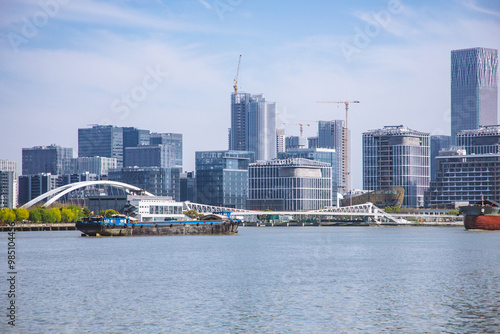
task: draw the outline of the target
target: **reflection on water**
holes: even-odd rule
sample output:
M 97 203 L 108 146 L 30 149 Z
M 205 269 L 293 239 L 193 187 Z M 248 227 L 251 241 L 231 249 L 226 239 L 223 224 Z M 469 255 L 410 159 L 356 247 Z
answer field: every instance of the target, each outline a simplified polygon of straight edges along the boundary
M 7 328 L 5 319 L 0 330 L 15 333 L 167 333 L 175 332 L 246 333 L 500 333 L 500 233 L 466 231 L 461 228 L 404 227 L 396 228 L 356 227 L 319 227 L 261 228 L 245 227 L 235 236 L 189 236 L 98 238 L 81 238 L 77 232 L 32 232 L 18 233 L 18 325 L 15 329 Z M 2 237 L 0 247 L 6 248 L 6 237 Z

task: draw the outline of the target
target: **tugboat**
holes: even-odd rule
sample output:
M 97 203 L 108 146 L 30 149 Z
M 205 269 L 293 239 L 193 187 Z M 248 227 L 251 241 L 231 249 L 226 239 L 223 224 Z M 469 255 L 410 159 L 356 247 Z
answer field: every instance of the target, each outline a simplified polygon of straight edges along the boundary
M 145 222 L 138 222 L 137 219 L 120 215 L 115 215 L 111 218 L 107 218 L 100 216 L 87 217 L 76 223 L 76 228 L 82 232 L 82 236 L 133 236 L 156 235 L 200 235 L 223 234 L 236 234 L 240 220 L 230 219 L 230 213 L 226 216 L 218 214 L 211 214 L 203 217 L 203 220 L 179 221 Z
M 464 225 L 467 230 L 473 229 L 490 230 L 500 230 L 500 204 L 494 201 L 488 200 L 482 200 L 474 205 L 464 206 L 460 207 L 460 213 L 464 215 Z

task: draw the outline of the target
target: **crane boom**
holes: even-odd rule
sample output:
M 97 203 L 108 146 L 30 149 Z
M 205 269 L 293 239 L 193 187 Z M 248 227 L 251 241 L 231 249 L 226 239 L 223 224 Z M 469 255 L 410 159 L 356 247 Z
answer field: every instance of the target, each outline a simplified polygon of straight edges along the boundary
M 306 123 L 297 123 L 283 122 L 283 124 L 295 125 L 299 125 L 300 127 L 300 134 L 301 138 L 303 134 L 303 128 L 304 124 L 306 126 L 310 126 L 310 124 Z
M 234 79 L 234 87 L 233 85 L 235 94 L 235 96 L 238 92 L 237 82 L 238 80 L 239 72 L 241 60 L 241 57 L 243 56 L 239 55 L 239 59 L 238 64 L 237 71 L 236 75 Z

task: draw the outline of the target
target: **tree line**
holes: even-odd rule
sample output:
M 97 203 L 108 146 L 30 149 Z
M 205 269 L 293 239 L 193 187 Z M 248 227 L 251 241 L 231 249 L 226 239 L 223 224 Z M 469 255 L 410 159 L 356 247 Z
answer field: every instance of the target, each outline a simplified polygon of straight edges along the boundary
M 32 223 L 61 223 L 59 222 L 68 223 L 75 223 L 83 217 L 87 217 L 93 214 L 87 207 L 81 208 L 75 205 L 71 205 L 66 207 L 57 207 L 47 208 L 41 207 L 28 210 L 23 208 L 11 209 L 5 208 L 0 210 L 0 222 L 23 222 L 28 221 Z M 114 210 L 110 209 L 101 211 L 101 216 L 108 217 L 118 213 Z

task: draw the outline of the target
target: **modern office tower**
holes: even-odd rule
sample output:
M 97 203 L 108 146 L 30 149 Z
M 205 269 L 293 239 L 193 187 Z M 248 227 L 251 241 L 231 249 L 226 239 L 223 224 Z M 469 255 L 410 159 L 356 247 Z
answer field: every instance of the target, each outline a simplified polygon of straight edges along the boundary
M 318 133 L 317 142 L 315 147 L 322 148 L 335 149 L 337 156 L 337 170 L 339 171 L 336 182 L 338 185 L 340 193 L 344 193 L 347 191 L 346 186 L 346 180 L 349 176 L 350 171 L 346 171 L 346 166 L 351 164 L 346 164 L 347 159 L 350 157 L 346 149 L 346 135 L 345 120 L 335 120 L 331 121 L 318 121 Z
M 430 188 L 426 195 L 426 205 L 434 207 L 455 207 L 454 203 L 461 202 L 475 203 L 485 199 L 496 201 L 500 201 L 500 125 L 482 127 L 475 130 L 467 130 L 457 133 L 456 140 L 458 146 L 448 151 L 441 151 L 437 159 L 436 180 L 431 183 Z
M 374 130 L 363 133 L 363 186 L 365 190 L 375 190 L 399 186 L 404 188 L 405 194 L 402 206 L 409 207 L 424 207 L 424 191 L 429 187 L 430 177 L 430 159 L 429 134 L 401 126 L 387 126 L 382 129 Z
M 150 130 L 143 130 L 132 127 L 123 127 L 123 158 L 125 162 L 125 152 L 126 148 L 130 147 L 134 147 L 144 145 L 150 145 Z
M 123 128 L 109 125 L 95 125 L 91 128 L 82 128 L 78 129 L 78 157 L 93 157 L 98 156 L 102 157 L 115 158 L 117 159 L 117 167 L 119 168 L 123 166 Z
M 28 175 L 44 173 L 48 173 L 56 175 L 65 173 L 63 172 L 68 169 L 72 158 L 73 158 L 73 148 L 65 148 L 54 145 L 48 146 L 38 146 L 31 148 L 22 148 L 22 175 Z
M 448 151 L 441 151 L 439 156 L 436 159 L 437 163 L 436 180 L 430 183 L 430 188 L 426 191 L 425 198 L 427 207 L 443 208 L 454 208 L 467 202 L 472 204 L 480 201 L 486 199 L 500 202 L 500 153 L 494 154 L 468 154 L 464 149 L 456 149 Z
M 332 205 L 337 205 L 337 194 L 339 191 L 337 183 L 338 166 L 337 161 L 337 155 L 334 149 L 316 148 L 306 148 L 304 149 L 287 150 L 287 152 L 279 153 L 278 155 L 278 159 L 286 159 L 301 158 L 327 163 L 331 166 L 332 172 L 331 171 L 332 179 Z
M 0 209 L 5 208 L 13 209 L 17 207 L 18 195 L 18 169 L 17 162 L 13 161 L 4 160 L 0 160 Z
M 22 205 L 39 196 L 45 193 L 58 187 L 58 175 L 53 175 L 49 173 L 40 173 L 38 174 L 23 175 L 19 176 L 19 205 Z
M 431 181 L 434 181 L 436 178 L 436 158 L 441 150 L 448 150 L 451 145 L 451 136 L 443 135 L 434 135 L 430 137 L 430 161 Z
M 151 133 L 151 137 L 150 142 L 151 145 L 165 145 L 169 147 L 174 156 L 175 160 L 172 166 L 179 167 L 183 167 L 183 139 L 182 134 L 176 133 Z
M 276 129 L 276 149 L 277 155 L 281 152 L 285 152 L 286 148 L 285 141 L 285 129 Z
M 478 48 L 455 50 L 451 52 L 451 126 L 452 144 L 456 145 L 456 134 L 463 130 L 476 129 L 481 126 L 498 124 L 498 52 L 496 49 Z
M 129 147 L 125 149 L 124 167 L 132 167 L 136 166 L 141 167 L 159 167 L 163 168 L 182 167 L 177 165 L 176 152 L 175 148 L 170 145 L 157 144 L 159 145 L 145 145 L 134 147 Z
M 276 157 L 276 103 L 267 102 L 262 95 L 252 95 L 248 93 L 232 93 L 231 98 L 231 124 L 229 146 L 229 150 L 246 151 L 251 151 L 255 153 L 256 160 L 269 160 Z
M 309 137 L 307 138 L 308 142 L 308 148 L 318 148 L 319 140 L 318 136 L 314 137 Z
M 180 201 L 180 178 L 181 168 L 177 167 L 173 168 L 149 167 L 125 167 L 109 171 L 109 180 L 121 182 L 136 186 L 149 192 L 157 196 L 169 196 L 176 201 Z
M 87 172 L 93 174 L 100 176 L 104 175 L 108 175 L 108 170 L 117 168 L 117 158 L 97 157 L 79 157 L 71 160 L 69 170 L 65 171 L 64 174 L 82 174 Z
M 196 169 L 196 203 L 232 208 L 245 208 L 248 195 L 248 168 L 249 164 L 255 161 L 255 153 L 247 151 L 230 151 L 210 151 L 196 152 L 196 157 L 195 161 Z
M 307 148 L 307 139 L 302 137 L 296 136 L 290 136 L 285 138 L 285 146 L 286 150 L 284 151 L 292 150 L 303 149 Z
M 313 210 L 331 206 L 332 200 L 332 181 L 331 168 L 330 164 L 306 159 L 299 158 L 295 159 L 276 160 L 264 162 L 251 163 L 249 169 L 249 197 L 247 203 L 247 209 L 254 210 L 260 210 L 269 209 L 275 211 L 292 211 Z
M 194 171 L 189 171 L 191 172 L 185 172 L 180 174 L 180 201 L 185 201 L 194 202 L 196 198 L 195 197 L 195 191 L 196 187 L 195 180 L 195 175 Z

